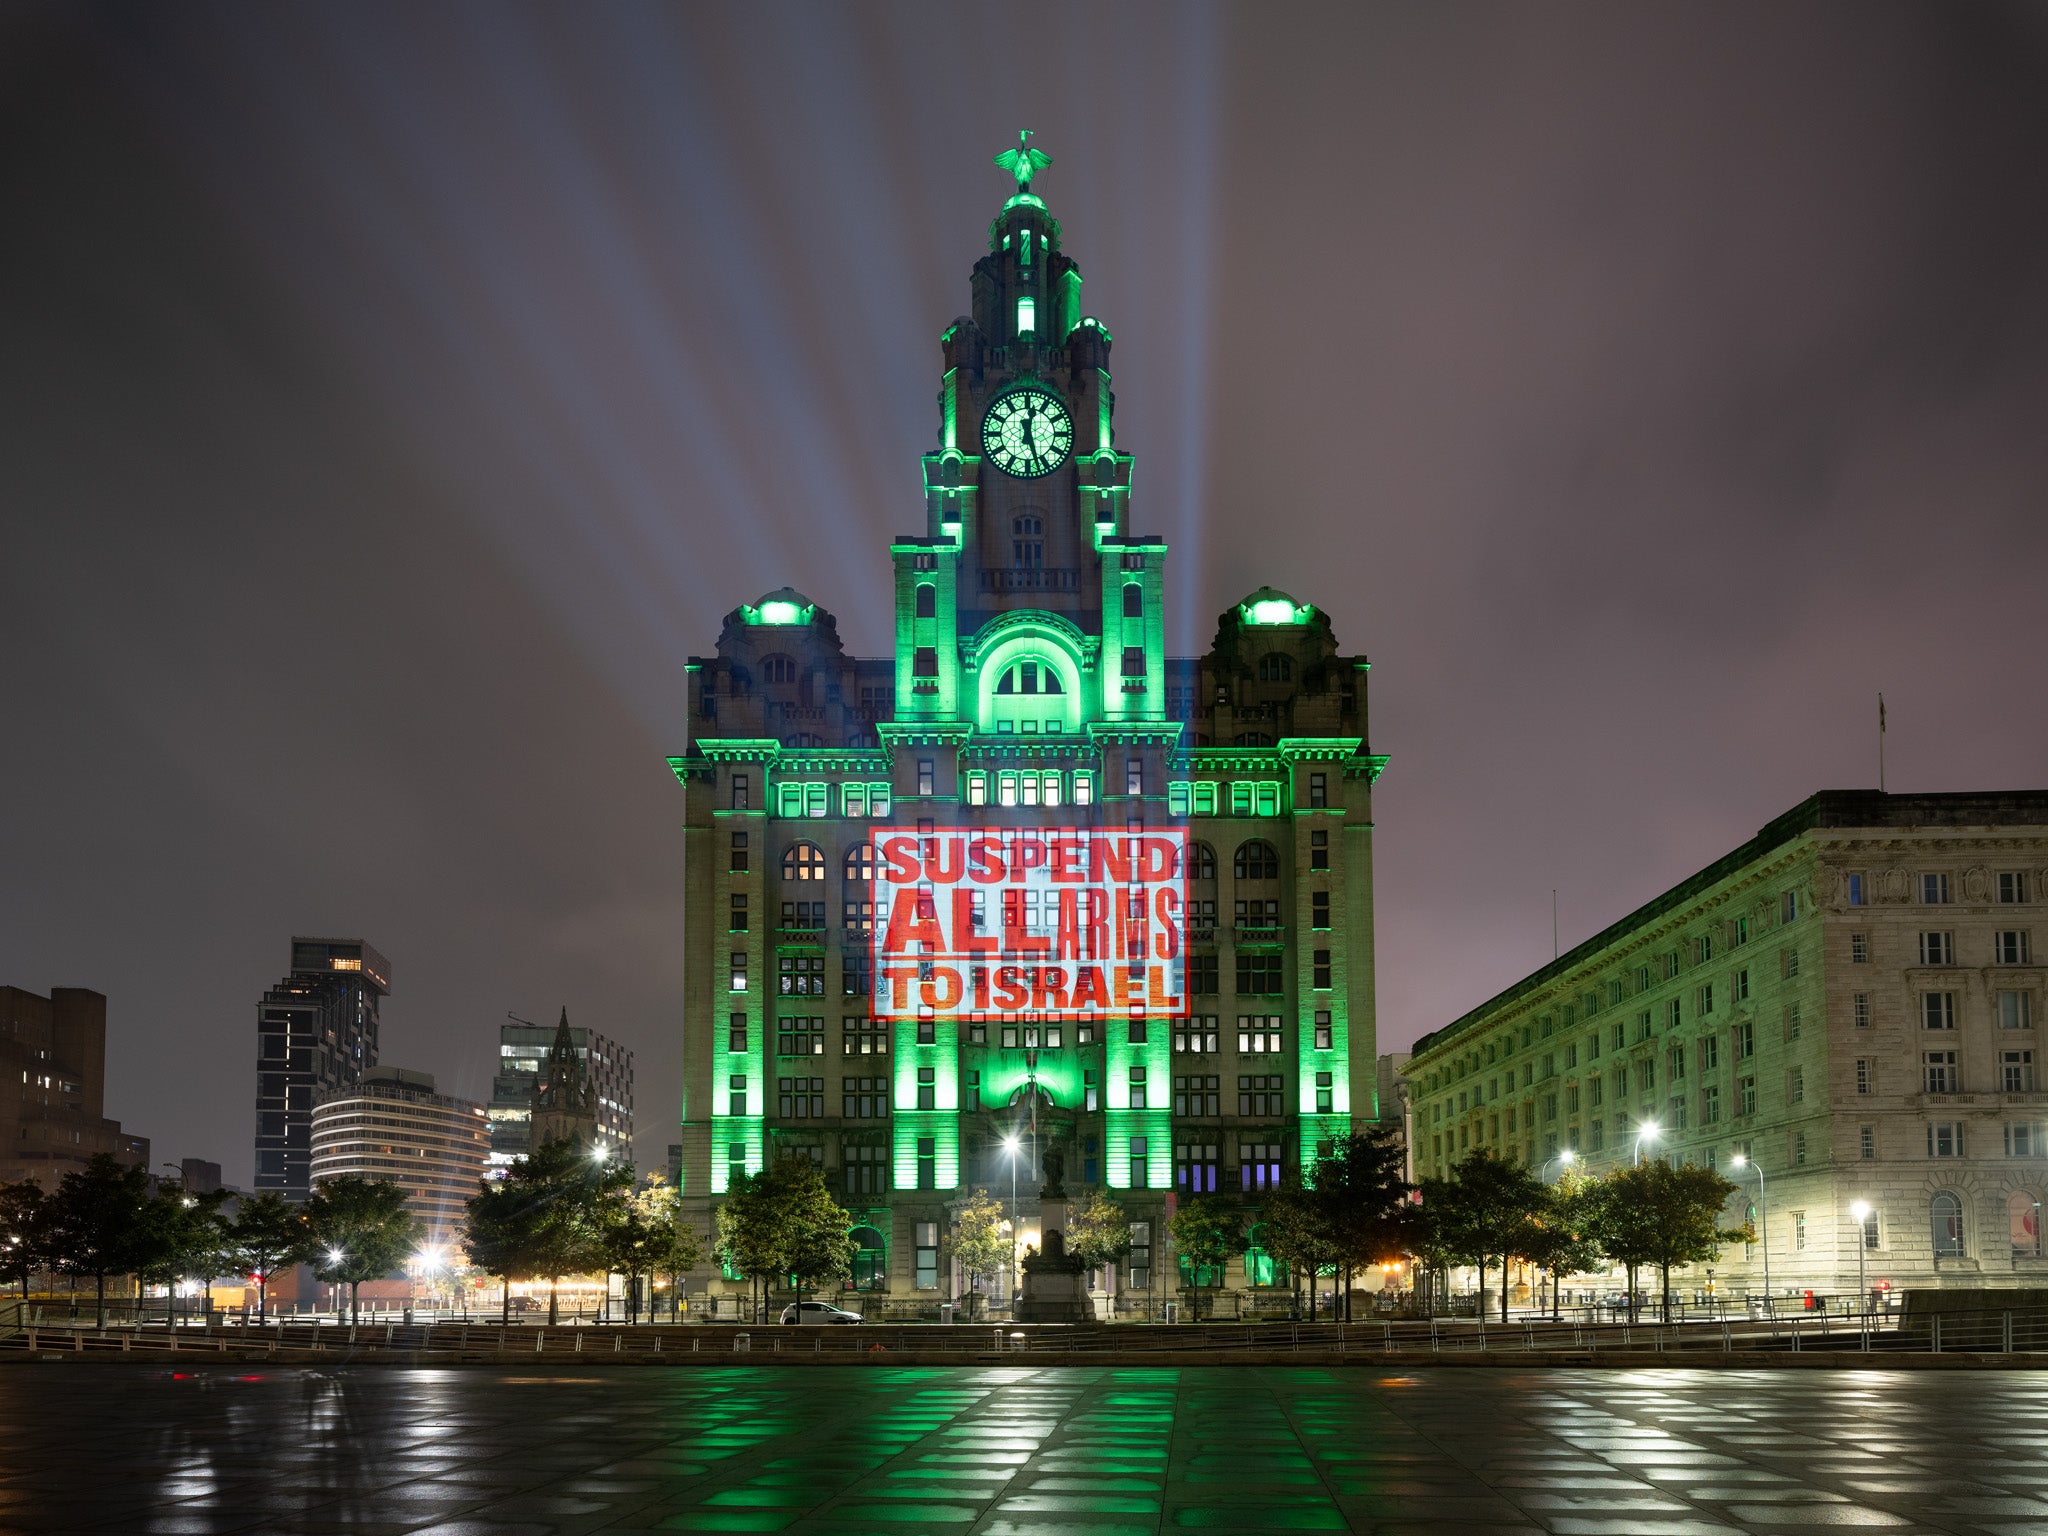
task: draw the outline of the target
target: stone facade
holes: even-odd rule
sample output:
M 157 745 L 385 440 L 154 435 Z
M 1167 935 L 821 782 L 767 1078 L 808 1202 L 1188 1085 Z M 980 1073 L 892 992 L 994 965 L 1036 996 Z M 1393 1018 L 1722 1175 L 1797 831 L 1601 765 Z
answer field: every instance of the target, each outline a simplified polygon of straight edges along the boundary
M 670 763 L 684 793 L 687 880 L 685 1094 L 678 1163 L 684 1198 L 704 1222 L 732 1177 L 786 1151 L 812 1156 L 860 1222 L 857 1285 L 922 1306 L 958 1291 L 946 1239 L 952 1206 L 979 1186 L 1010 1202 L 1024 1242 L 1035 1240 L 1045 1150 L 1058 1144 L 1073 1190 L 1113 1189 L 1136 1223 L 1133 1257 L 1106 1279 L 1132 1305 L 1174 1292 L 1163 1227 L 1169 1190 L 1256 1193 L 1375 1108 L 1370 788 L 1384 761 L 1367 751 L 1365 659 L 1341 653 L 1325 613 L 1265 588 L 1224 612 L 1207 656 L 1164 654 L 1164 540 L 1131 530 L 1130 455 L 1113 442 L 1108 330 L 1079 311 L 1080 276 L 1042 199 L 1026 189 L 1003 206 L 972 278 L 972 310 L 944 330 L 937 447 L 923 456 L 923 527 L 892 542 L 896 653 L 873 660 L 846 655 L 831 614 L 786 587 L 727 614 L 715 653 L 690 660 L 691 744 Z M 1184 832 L 1189 1018 L 1115 1008 L 1090 1016 L 1024 1009 L 876 1022 L 871 943 L 891 912 L 873 874 L 878 832 L 965 826 L 1003 831 Z M 1000 426 L 1030 398 L 1042 418 L 1031 463 L 1003 449 Z
M 2048 793 L 1895 795 L 1830 790 L 1794 807 L 1748 843 L 1457 1021 L 1417 1042 L 1409 1065 L 1417 1171 L 1439 1174 L 1476 1146 L 1490 1146 L 1553 1173 L 1568 1147 L 1594 1172 L 1643 1152 L 1714 1165 L 1744 1188 L 1729 1210 L 1735 1221 L 1753 1212 L 1767 1234 L 1773 1291 L 1853 1293 L 1858 1280 L 1854 1202 L 1873 1208 L 1863 1233 L 1866 1282 L 1893 1287 L 2042 1284 L 2039 1205 L 2048 1186 L 2048 1100 L 2036 1051 L 2045 989 L 2038 951 L 2048 873 Z M 1762 1243 L 1725 1249 L 1715 1268 L 1717 1290 L 1764 1290 Z
M 53 1192 L 67 1172 L 82 1171 L 96 1154 L 109 1154 L 125 1166 L 150 1167 L 149 1139 L 124 1133 L 118 1121 L 105 1118 L 106 997 L 86 988 L 55 988 L 47 997 L 13 987 L 0 987 L 0 1182 L 32 1181 Z

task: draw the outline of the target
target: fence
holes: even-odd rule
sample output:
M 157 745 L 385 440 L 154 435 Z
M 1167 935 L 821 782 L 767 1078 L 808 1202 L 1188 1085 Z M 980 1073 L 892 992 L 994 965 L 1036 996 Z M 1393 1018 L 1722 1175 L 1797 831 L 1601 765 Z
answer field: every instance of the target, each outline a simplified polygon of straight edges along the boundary
M 573 1357 L 687 1364 L 731 1361 L 735 1355 L 971 1363 L 1028 1356 L 1048 1364 L 1155 1358 L 1162 1363 L 1452 1358 L 1592 1364 L 1606 1357 L 1768 1355 L 1783 1352 L 2048 1354 L 2048 1311 L 1988 1309 L 1911 1318 L 1832 1315 L 1662 1323 L 1517 1321 L 1506 1325 L 1448 1320 L 1341 1324 L 1015 1325 L 1004 1324 L 799 1326 L 716 1324 L 581 1326 L 436 1320 L 350 1323 L 296 1319 L 173 1327 L 154 1322 L 102 1327 L 18 1315 L 11 1326 L 0 1313 L 0 1353 L 95 1355 L 149 1353 L 279 1359 L 390 1358 L 422 1363 Z

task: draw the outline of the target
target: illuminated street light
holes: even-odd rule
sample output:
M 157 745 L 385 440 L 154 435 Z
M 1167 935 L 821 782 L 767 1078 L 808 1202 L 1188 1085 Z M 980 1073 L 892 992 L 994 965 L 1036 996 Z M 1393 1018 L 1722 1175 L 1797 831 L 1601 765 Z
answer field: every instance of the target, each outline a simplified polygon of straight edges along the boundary
M 1869 1294 L 1865 1276 L 1865 1223 L 1871 1212 L 1871 1205 L 1860 1199 L 1851 1203 L 1848 1209 L 1855 1226 L 1855 1241 L 1858 1258 L 1860 1333 L 1862 1337 L 1862 1349 L 1869 1350 Z
M 1763 1171 L 1743 1153 L 1736 1153 L 1731 1160 L 1731 1166 L 1738 1170 L 1753 1169 L 1759 1181 L 1759 1208 L 1762 1227 L 1761 1237 L 1763 1249 L 1765 1288 L 1767 1307 L 1774 1307 L 1774 1298 L 1771 1291 L 1768 1238 L 1768 1214 L 1767 1193 Z
M 1660 1128 L 1655 1121 L 1651 1121 L 1638 1125 L 1635 1149 L 1635 1162 L 1641 1163 L 1645 1142 L 1655 1143 L 1660 1134 Z

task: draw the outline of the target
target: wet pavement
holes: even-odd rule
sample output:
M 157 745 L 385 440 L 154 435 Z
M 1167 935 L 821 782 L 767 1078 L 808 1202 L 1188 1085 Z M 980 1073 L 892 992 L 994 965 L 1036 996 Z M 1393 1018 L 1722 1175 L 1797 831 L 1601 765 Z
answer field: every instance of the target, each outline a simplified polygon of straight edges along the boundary
M 573 1536 L 585 1532 L 947 1533 L 954 1536 L 1132 1536 L 1168 1530 L 1555 1533 L 1571 1536 L 1690 1536 L 1749 1531 L 1784 1536 L 1851 1528 L 2025 1536 L 2048 1533 L 2048 1372 L 1426 1370 L 1397 1374 L 1348 1369 L 693 1368 L 534 1373 L 389 1368 L 171 1371 L 136 1364 L 0 1369 L 0 1530 Z

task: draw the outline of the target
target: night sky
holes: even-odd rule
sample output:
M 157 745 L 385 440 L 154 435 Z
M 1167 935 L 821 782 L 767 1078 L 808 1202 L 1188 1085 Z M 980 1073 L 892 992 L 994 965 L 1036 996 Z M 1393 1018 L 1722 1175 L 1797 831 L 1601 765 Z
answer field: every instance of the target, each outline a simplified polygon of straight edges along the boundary
M 2048 600 L 2048 9 L 1859 3 L 1833 6 L 1074 5 L 6 6 L 0 21 L 0 983 L 97 987 L 110 997 L 110 1112 L 170 1159 L 202 1155 L 250 1178 L 256 1005 L 297 932 L 366 937 L 392 960 L 382 1056 L 484 1098 L 504 1014 L 591 1023 L 638 1051 L 639 1158 L 658 1165 L 679 1103 L 683 800 L 662 759 L 684 744 L 684 666 L 736 604 L 789 582 L 835 612 L 851 649 L 879 655 L 888 641 L 888 536 L 922 527 L 918 455 L 935 440 L 938 349 L 1007 184 L 989 160 L 1027 126 L 1056 161 L 1038 182 L 1087 278 L 1083 305 L 1114 332 L 1119 444 L 1137 454 L 1136 525 L 1169 537 L 1169 640 L 1199 653 L 1225 604 L 1268 582 L 1328 609 L 1344 646 L 1372 656 L 1372 747 L 1393 757 L 1376 795 L 1381 1049 L 1406 1045 L 1551 958 L 1551 888 L 1567 947 L 1687 875 L 1814 790 L 1876 783 L 1876 694 L 1889 702 L 1888 786 L 1897 791 L 2043 787 Z

